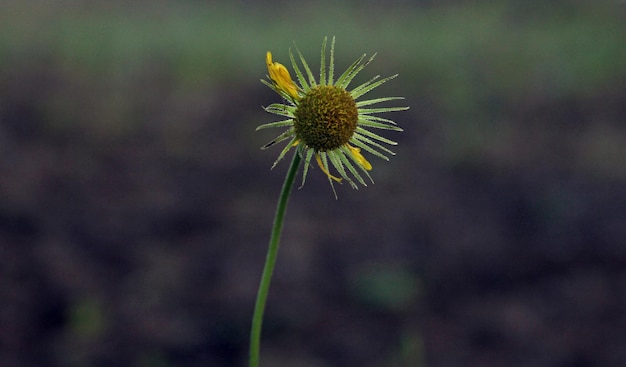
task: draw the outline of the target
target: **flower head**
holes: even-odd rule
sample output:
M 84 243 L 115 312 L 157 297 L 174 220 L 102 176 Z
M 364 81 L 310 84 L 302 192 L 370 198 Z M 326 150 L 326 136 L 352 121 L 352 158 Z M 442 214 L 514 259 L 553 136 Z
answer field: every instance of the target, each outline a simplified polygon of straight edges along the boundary
M 388 107 L 374 108 L 366 107 L 382 102 L 403 99 L 402 97 L 388 97 L 357 101 L 360 97 L 386 82 L 396 77 L 396 75 L 381 79 L 377 76 L 354 88 L 348 90 L 349 85 L 357 74 L 361 71 L 374 59 L 375 54 L 366 60 L 366 55 L 362 55 L 343 73 L 335 80 L 334 69 L 334 37 L 331 43 L 328 67 L 325 62 L 327 38 L 322 44 L 319 80 L 316 80 L 311 70 L 300 51 L 296 49 L 302 68 L 299 67 L 293 53 L 289 52 L 291 62 L 300 86 L 295 84 L 285 66 L 272 60 L 272 54 L 268 51 L 265 58 L 270 79 L 261 81 L 283 97 L 286 103 L 276 103 L 264 108 L 266 111 L 287 118 L 279 121 L 261 125 L 256 129 L 280 127 L 287 128 L 284 132 L 262 148 L 264 149 L 288 139 L 288 143 L 280 153 L 273 167 L 283 158 L 291 148 L 295 147 L 305 162 L 302 183 L 303 186 L 313 157 L 322 171 L 326 174 L 331 184 L 345 180 L 354 188 L 358 188 L 355 180 L 366 187 L 364 176 L 373 182 L 369 172 L 373 167 L 361 153 L 361 149 L 384 160 L 388 160 L 387 155 L 395 154 L 380 143 L 394 145 L 398 144 L 369 130 L 378 129 L 402 131 L 393 121 L 373 114 L 405 110 L 409 107 Z M 331 174 L 331 165 L 336 172 Z

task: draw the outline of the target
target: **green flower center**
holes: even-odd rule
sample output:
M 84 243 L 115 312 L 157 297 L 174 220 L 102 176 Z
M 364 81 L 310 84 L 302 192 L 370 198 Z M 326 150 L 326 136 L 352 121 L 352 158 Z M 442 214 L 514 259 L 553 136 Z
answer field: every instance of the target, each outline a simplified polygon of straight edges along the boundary
M 335 86 L 318 86 L 313 88 L 299 101 L 295 114 L 294 124 L 296 137 L 309 147 L 317 151 L 328 151 L 336 149 L 347 143 L 356 130 L 358 119 L 358 112 L 356 104 L 351 95 L 343 89 Z

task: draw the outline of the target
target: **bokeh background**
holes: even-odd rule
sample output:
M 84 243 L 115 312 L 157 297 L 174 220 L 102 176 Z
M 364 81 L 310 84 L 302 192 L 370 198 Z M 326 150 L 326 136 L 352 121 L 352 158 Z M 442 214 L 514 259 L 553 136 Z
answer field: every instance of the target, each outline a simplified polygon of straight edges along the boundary
M 275 119 L 260 108 L 277 101 L 277 96 L 258 81 L 266 75 L 265 52 L 271 49 L 276 60 L 288 65 L 288 49 L 295 43 L 315 68 L 323 36 L 336 36 L 337 70 L 342 70 L 361 54 L 379 52 L 376 59 L 360 76 L 362 82 L 377 74 L 401 76 L 372 92 L 374 96 L 405 95 L 410 111 L 390 114 L 406 132 L 385 134 L 400 143 L 390 163 L 372 157 L 374 184 L 356 191 L 342 184 L 336 201 L 323 174 L 314 167 L 305 186 L 293 193 L 266 315 L 262 353 L 264 367 L 412 366 L 598 366 L 626 366 L 626 6 L 623 1 L 265 1 L 0 1 L 0 366 L 118 366 L 155 367 L 245 366 L 249 326 L 275 206 L 288 162 L 269 170 L 280 149 L 260 150 L 278 131 L 255 132 L 255 126 Z

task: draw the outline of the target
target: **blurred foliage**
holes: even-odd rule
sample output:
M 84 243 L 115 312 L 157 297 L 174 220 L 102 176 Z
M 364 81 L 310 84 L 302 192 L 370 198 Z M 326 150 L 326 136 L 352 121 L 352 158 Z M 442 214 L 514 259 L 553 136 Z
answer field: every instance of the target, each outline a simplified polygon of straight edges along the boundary
M 355 58 L 350 49 L 378 52 L 384 57 L 385 67 L 403 74 L 405 86 L 402 91 L 421 90 L 420 83 L 428 82 L 432 92 L 453 91 L 459 95 L 444 95 L 451 106 L 470 101 L 477 87 L 519 95 L 541 83 L 546 94 L 589 93 L 625 75 L 626 56 L 622 47 L 626 39 L 622 15 L 617 1 L 581 2 L 532 2 L 504 1 L 479 3 L 451 2 L 445 6 L 421 7 L 402 2 L 389 9 L 370 2 L 358 7 L 352 2 L 264 5 L 251 2 L 142 1 L 131 4 L 122 1 L 102 2 L 67 1 L 9 1 L 2 4 L 2 21 L 0 25 L 0 53 L 6 62 L 49 56 L 59 60 L 68 72 L 89 73 L 105 78 L 136 72 L 152 62 L 165 62 L 184 83 L 248 82 L 264 72 L 263 55 L 268 48 L 286 61 L 287 48 L 295 41 L 302 50 L 316 49 L 323 35 L 336 35 L 341 49 L 337 57 L 345 62 Z
M 378 264 L 368 266 L 364 266 L 356 271 L 352 276 L 352 290 L 356 297 L 361 299 L 365 303 L 375 307 L 379 307 L 383 309 L 389 309 L 397 311 L 409 309 L 415 307 L 421 290 L 417 277 L 408 271 L 397 266 L 382 266 Z
M 71 311 L 70 322 L 72 331 L 77 334 L 78 339 L 84 340 L 98 337 L 102 334 L 107 323 L 102 308 L 101 304 L 94 300 L 86 300 L 82 301 L 77 301 L 73 306 L 75 307 Z

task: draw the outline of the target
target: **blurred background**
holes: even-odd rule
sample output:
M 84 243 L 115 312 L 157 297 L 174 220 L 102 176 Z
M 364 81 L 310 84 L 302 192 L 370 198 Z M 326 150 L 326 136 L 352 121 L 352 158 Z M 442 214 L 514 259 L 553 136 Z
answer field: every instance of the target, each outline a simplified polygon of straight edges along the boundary
M 260 108 L 278 101 L 278 96 L 258 81 L 266 76 L 265 51 L 272 50 L 275 60 L 289 65 L 288 49 L 296 43 L 314 69 L 319 67 L 319 49 L 324 36 L 336 36 L 336 69 L 342 71 L 361 54 L 379 52 L 376 59 L 359 77 L 362 82 L 377 74 L 401 76 L 372 92 L 372 97 L 405 96 L 409 112 L 386 114 L 406 131 L 384 135 L 400 143 L 390 163 L 371 157 L 375 184 L 355 191 L 341 184 L 336 201 L 323 173 L 314 166 L 305 185 L 292 196 L 264 325 L 262 365 L 279 367 L 404 366 L 625 366 L 626 362 L 626 11 L 624 1 L 312 1 L 304 3 L 284 1 L 34 1 L 0 0 L 0 366 L 109 366 L 158 367 L 245 366 L 249 327 L 277 198 L 289 161 L 269 170 L 281 148 L 259 149 L 280 131 L 255 131 L 255 126 L 276 120 Z

